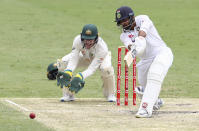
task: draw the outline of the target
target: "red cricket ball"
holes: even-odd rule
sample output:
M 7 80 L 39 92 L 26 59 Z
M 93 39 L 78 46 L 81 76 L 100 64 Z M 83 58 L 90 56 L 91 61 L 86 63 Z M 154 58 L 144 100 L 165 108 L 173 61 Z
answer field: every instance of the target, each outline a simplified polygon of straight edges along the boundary
M 30 113 L 29 117 L 32 119 L 34 119 L 36 115 L 34 114 L 36 113 Z

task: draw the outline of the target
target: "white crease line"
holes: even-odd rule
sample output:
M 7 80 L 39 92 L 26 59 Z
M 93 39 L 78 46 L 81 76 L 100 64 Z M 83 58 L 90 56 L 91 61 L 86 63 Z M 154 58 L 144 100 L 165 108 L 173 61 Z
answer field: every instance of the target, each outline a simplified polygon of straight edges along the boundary
M 28 109 L 23 107 L 18 104 L 17 104 L 12 101 L 6 99 L 5 101 L 16 106 L 21 109 L 25 111 L 31 111 L 29 110 Z

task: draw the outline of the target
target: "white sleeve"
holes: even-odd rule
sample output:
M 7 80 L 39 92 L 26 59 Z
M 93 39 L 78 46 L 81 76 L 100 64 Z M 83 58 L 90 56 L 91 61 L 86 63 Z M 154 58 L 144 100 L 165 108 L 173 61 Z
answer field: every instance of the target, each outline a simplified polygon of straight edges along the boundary
M 124 33 L 123 32 L 120 36 L 120 37 L 121 42 L 126 46 L 124 47 L 128 48 L 128 45 L 132 45 L 134 43 L 130 40 L 132 39 L 129 39 L 127 35 Z
M 71 57 L 70 58 L 66 69 L 72 70 L 72 72 L 75 70 L 78 64 L 79 60 L 79 53 L 80 51 L 76 49 L 73 49 L 71 53 Z
M 92 75 L 97 69 L 102 62 L 103 60 L 97 57 L 93 59 L 93 60 L 87 69 L 84 71 L 82 73 L 84 79 Z
M 69 58 L 69 61 L 66 69 L 68 69 L 74 71 L 76 68 L 78 64 L 79 60 L 79 56 L 80 50 L 82 47 L 80 36 L 78 36 L 74 39 L 73 44 L 70 60 Z
M 146 41 L 144 37 L 140 36 L 138 37 L 136 37 L 135 40 L 134 44 L 136 45 L 136 56 L 140 57 L 141 56 L 144 54 L 146 47 Z
M 150 28 L 153 24 L 149 17 L 145 15 L 141 20 L 140 18 L 140 23 L 141 27 L 140 25 L 140 30 L 144 31 L 146 34 L 147 34 L 150 29 Z

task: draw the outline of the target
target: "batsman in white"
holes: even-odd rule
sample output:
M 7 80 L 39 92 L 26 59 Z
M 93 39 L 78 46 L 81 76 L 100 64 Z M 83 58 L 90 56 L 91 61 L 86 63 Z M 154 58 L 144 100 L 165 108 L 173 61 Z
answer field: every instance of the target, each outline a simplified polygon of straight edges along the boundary
M 57 84 L 59 87 L 60 85 L 63 90 L 63 96 L 60 101 L 64 102 L 65 101 L 73 101 L 74 99 L 74 94 L 79 92 L 79 90 L 83 88 L 85 83 L 85 79 L 90 76 L 98 69 L 100 70 L 103 83 L 103 93 L 109 102 L 114 102 L 116 101 L 115 94 L 115 82 L 114 69 L 111 62 L 111 53 L 108 49 L 107 45 L 104 41 L 98 34 L 98 30 L 96 26 L 92 24 L 88 24 L 83 27 L 81 34 L 76 36 L 74 39 L 71 53 L 68 54 L 61 59 L 57 61 L 58 74 L 53 73 L 56 75 L 57 80 Z M 83 67 L 87 68 L 87 69 L 73 76 L 73 73 L 77 67 Z M 47 76 L 50 78 L 52 73 L 48 70 Z M 54 65 L 52 64 L 48 66 L 50 66 Z M 50 67 L 48 68 L 51 69 Z
M 173 55 L 171 50 L 165 43 L 161 38 L 153 23 L 150 18 L 146 15 L 140 15 L 135 17 L 133 11 L 130 7 L 126 6 L 122 6 L 116 10 L 115 17 L 115 21 L 117 24 L 117 26 L 121 26 L 123 30 L 120 36 L 120 39 L 127 48 L 132 51 L 132 55 L 134 54 L 133 51 L 136 50 L 136 55 L 141 59 L 137 65 L 138 71 L 138 81 L 140 86 L 136 88 L 136 92 L 142 96 L 141 104 L 138 111 L 136 115 L 137 118 L 144 118 L 152 116 L 153 109 L 159 109 L 159 107 L 163 105 L 163 101 L 159 97 L 160 92 L 163 81 L 173 61 Z

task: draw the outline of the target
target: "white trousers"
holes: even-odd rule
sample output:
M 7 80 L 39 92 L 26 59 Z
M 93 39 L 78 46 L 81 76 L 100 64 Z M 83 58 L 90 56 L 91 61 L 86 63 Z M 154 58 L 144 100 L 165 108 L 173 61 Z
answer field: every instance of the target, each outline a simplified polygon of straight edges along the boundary
M 157 62 L 155 61 L 160 61 L 157 63 L 162 63 L 162 67 L 163 65 L 164 67 L 161 72 L 164 72 L 165 76 L 166 76 L 166 75 L 168 71 L 168 70 L 172 64 L 173 60 L 173 55 L 170 48 L 165 48 L 164 51 L 160 52 L 156 57 L 152 59 L 142 60 L 137 64 L 138 76 L 138 81 L 140 85 L 141 86 L 145 89 L 147 81 L 148 73 L 152 63 Z
M 141 103 L 140 108 L 147 108 L 148 113 L 152 113 L 152 110 L 153 106 L 158 98 L 161 88 L 161 86 L 165 77 L 167 73 L 169 68 L 171 67 L 173 60 L 173 56 L 172 52 L 170 48 L 166 47 L 153 59 L 147 60 L 141 60 L 139 64 L 138 65 L 138 81 L 140 85 L 144 88 L 144 92 Z

